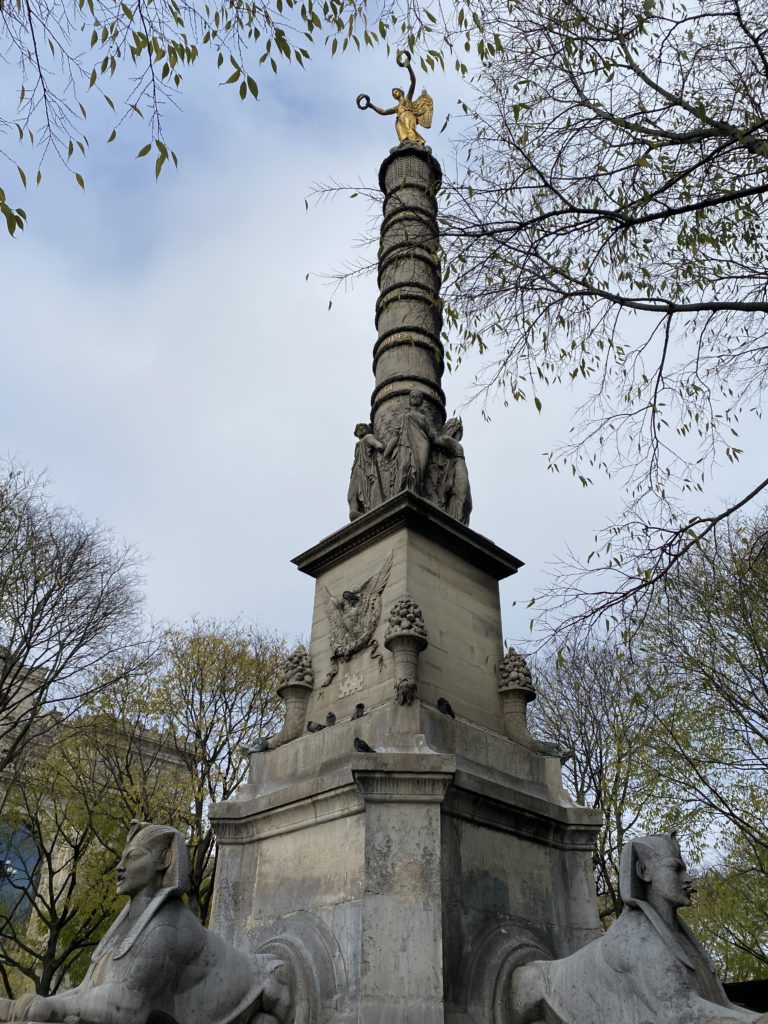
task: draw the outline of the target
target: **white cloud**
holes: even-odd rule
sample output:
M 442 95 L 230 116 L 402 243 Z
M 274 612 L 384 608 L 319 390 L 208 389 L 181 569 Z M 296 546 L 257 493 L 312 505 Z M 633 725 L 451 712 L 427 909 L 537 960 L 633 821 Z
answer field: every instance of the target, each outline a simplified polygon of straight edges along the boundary
M 375 283 L 367 280 L 329 305 L 330 291 L 307 271 L 330 271 L 344 262 L 369 216 L 363 203 L 342 198 L 305 212 L 304 197 L 316 180 L 374 181 L 378 164 L 395 140 L 391 122 L 355 110 L 354 97 L 360 90 L 384 100 L 400 74 L 382 54 L 328 62 L 274 79 L 259 104 L 240 104 L 231 90 L 217 89 L 206 76 L 189 90 L 184 116 L 170 118 L 169 129 L 183 160 L 180 175 L 164 174 L 157 186 L 142 161 L 131 166 L 131 150 L 96 149 L 84 196 L 60 175 L 29 199 L 30 227 L 21 240 L 2 243 L 4 313 L 2 445 L 37 469 L 49 468 L 55 497 L 110 525 L 147 555 L 148 607 L 155 617 L 178 620 L 195 613 L 225 617 L 241 613 L 295 636 L 309 631 L 313 583 L 290 566 L 290 558 L 346 523 L 346 491 L 353 448 L 352 426 L 369 412 Z M 495 409 L 492 424 L 484 423 L 476 406 L 464 410 L 465 443 L 475 502 L 473 526 L 529 563 L 517 579 L 503 585 L 506 635 L 524 633 L 529 613 L 510 606 L 543 582 L 542 567 L 568 543 L 584 551 L 616 494 L 612 486 L 583 491 L 570 480 L 547 475 L 541 453 L 566 431 L 569 413 L 559 397 L 546 404 L 543 417 L 527 406 Z M 463 405 L 472 366 L 443 382 L 451 408 Z M 441 106 L 434 126 L 455 100 L 456 83 L 448 77 L 429 83 Z M 433 139 L 436 154 L 448 157 L 448 137 Z

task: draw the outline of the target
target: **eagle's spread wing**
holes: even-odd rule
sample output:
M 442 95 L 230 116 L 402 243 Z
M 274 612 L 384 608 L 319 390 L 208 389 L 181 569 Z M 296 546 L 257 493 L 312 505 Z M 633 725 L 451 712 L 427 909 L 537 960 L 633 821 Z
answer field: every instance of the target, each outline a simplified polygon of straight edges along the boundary
M 381 595 L 387 582 L 392 565 L 393 555 L 390 551 L 380 566 L 374 574 L 358 591 L 362 604 L 360 620 L 364 625 L 365 631 L 364 639 L 360 638 L 363 644 L 367 643 L 373 635 L 378 624 L 380 613 Z
M 432 124 L 433 114 L 433 99 L 423 90 L 421 94 L 412 104 L 412 108 L 417 120 L 417 123 L 426 128 L 430 128 Z
M 346 632 L 345 625 L 337 602 L 326 588 L 324 588 L 326 596 L 326 612 L 330 625 L 330 636 L 331 642 L 334 647 L 343 642 Z

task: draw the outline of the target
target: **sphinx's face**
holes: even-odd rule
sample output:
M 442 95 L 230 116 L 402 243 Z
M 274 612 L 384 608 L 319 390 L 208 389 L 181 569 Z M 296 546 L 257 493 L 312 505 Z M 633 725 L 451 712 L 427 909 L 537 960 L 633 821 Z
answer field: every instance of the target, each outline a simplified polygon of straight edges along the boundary
M 155 891 L 159 887 L 163 872 L 163 860 L 162 855 L 143 845 L 132 843 L 125 847 L 117 866 L 116 873 L 117 881 L 116 888 L 117 894 L 132 896 L 145 890 Z
M 654 901 L 658 900 L 663 901 L 675 908 L 689 906 L 691 902 L 691 895 L 694 889 L 685 864 L 680 857 L 673 854 L 668 856 L 660 855 L 648 861 L 647 868 Z

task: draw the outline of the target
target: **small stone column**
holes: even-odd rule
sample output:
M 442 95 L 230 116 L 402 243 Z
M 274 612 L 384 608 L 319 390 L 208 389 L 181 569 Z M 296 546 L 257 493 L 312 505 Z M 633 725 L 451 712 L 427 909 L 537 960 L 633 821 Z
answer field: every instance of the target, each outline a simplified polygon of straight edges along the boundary
M 285 703 L 285 716 L 283 730 L 268 741 L 268 748 L 273 749 L 302 735 L 304 731 L 308 701 L 314 686 L 314 678 L 309 655 L 304 646 L 299 644 L 286 658 L 283 664 L 281 685 L 276 690 Z
M 419 654 L 428 646 L 428 636 L 420 606 L 406 593 L 391 606 L 383 645 L 393 653 L 395 673 L 395 687 L 399 704 L 411 703 L 417 683 L 417 666 Z M 413 683 L 413 690 L 407 689 L 400 684 Z
M 531 672 L 523 656 L 511 647 L 499 665 L 498 673 L 499 687 L 502 702 L 505 730 L 509 738 L 528 747 L 537 747 L 538 744 L 527 728 L 527 704 L 537 696 L 533 685 Z

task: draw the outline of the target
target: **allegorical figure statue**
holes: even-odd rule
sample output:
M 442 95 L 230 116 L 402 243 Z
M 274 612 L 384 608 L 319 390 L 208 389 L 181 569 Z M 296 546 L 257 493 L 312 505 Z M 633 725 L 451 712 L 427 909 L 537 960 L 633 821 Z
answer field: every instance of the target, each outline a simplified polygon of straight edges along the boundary
M 350 520 L 354 520 L 402 491 L 409 490 L 432 501 L 461 523 L 468 525 L 472 508 L 472 499 L 462 441 L 463 429 L 461 418 L 449 418 L 441 431 L 436 430 L 425 405 L 425 394 L 416 387 L 408 395 L 407 403 L 389 414 L 378 424 L 379 436 L 374 435 L 372 425 L 360 422 L 355 428 L 356 445 L 348 492 Z
M 424 395 L 419 389 L 413 389 L 408 396 L 408 404 L 401 414 L 399 422 L 383 453 L 384 457 L 393 461 L 392 482 L 392 494 L 397 494 L 404 490 L 409 489 L 420 495 L 424 495 L 427 471 L 432 445 L 437 443 L 437 436 L 424 407 Z
M 350 520 L 354 520 L 367 511 L 383 502 L 388 495 L 377 453 L 384 451 L 385 446 L 373 433 L 370 424 L 358 423 L 353 432 L 358 440 L 356 444 L 348 494 Z
M 646 836 L 624 844 L 620 868 L 620 890 L 625 908 L 614 925 L 601 937 L 565 959 L 548 962 L 538 960 L 514 970 L 510 1024 L 748 1024 L 768 1024 L 768 1014 L 760 1015 L 730 1003 L 704 949 L 678 915 L 678 908 L 690 905 L 692 887 L 675 833 Z
M 463 425 L 460 418 L 450 418 L 446 422 L 438 441 L 442 454 L 440 472 L 437 484 L 439 503 L 453 518 L 464 524 L 468 524 L 472 508 L 472 501 L 466 462 L 461 442 L 463 435 Z
M 78 987 L 50 996 L 26 995 L 17 1000 L 0 999 L 0 1022 L 64 1022 L 73 1024 L 148 1024 L 149 1020 L 166 1024 L 282 1024 L 290 1019 L 291 997 L 282 975 L 284 964 L 266 955 L 246 956 L 205 928 L 181 899 L 188 883 L 189 865 L 183 837 L 173 828 L 134 821 L 117 868 L 117 891 L 130 899 L 95 950 L 86 976 Z
M 372 103 L 368 95 L 360 94 L 357 98 L 357 105 L 362 111 L 369 108 L 381 115 L 395 115 L 395 129 L 400 142 L 414 142 L 422 145 L 426 144 L 424 139 L 416 130 L 418 124 L 426 128 L 431 128 L 433 113 L 433 100 L 424 89 L 418 99 L 413 98 L 416 82 L 411 63 L 411 55 L 406 51 L 401 51 L 397 57 L 398 65 L 407 69 L 410 80 L 409 90 L 405 95 L 400 88 L 392 88 L 392 95 L 396 102 L 395 106 L 383 109 Z

